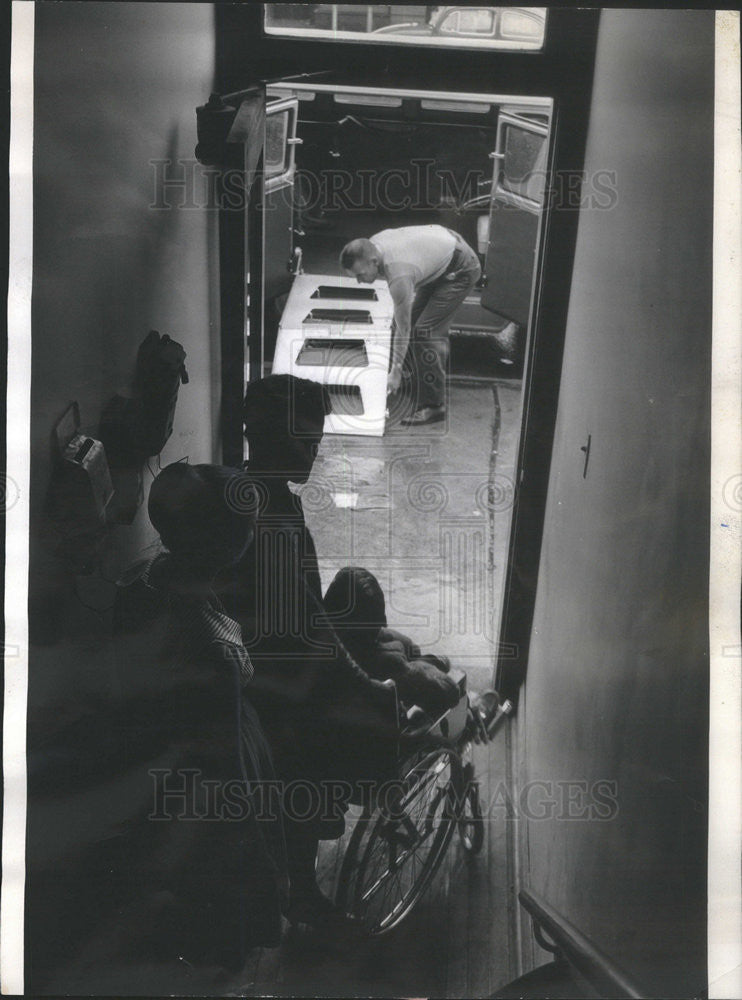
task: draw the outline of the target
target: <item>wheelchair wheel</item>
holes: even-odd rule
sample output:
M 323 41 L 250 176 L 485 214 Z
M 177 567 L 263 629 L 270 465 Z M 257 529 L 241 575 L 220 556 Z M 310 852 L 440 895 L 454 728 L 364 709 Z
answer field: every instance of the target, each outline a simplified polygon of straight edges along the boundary
M 421 898 L 443 860 L 462 808 L 463 778 L 461 759 L 455 748 L 447 744 L 427 744 L 404 763 L 399 780 L 382 786 L 374 809 L 364 814 L 357 823 L 343 861 L 336 900 L 348 912 L 361 921 L 369 934 L 377 936 L 391 931 L 409 914 Z
M 478 782 L 470 779 L 466 785 L 461 816 L 458 821 L 460 835 L 465 851 L 470 854 L 476 854 L 481 851 L 484 839 L 484 823 L 480 799 Z

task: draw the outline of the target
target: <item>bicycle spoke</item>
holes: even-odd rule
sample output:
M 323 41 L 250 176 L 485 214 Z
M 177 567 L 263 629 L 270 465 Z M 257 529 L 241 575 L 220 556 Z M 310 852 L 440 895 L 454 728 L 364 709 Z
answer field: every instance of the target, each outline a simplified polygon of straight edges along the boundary
M 361 899 L 364 901 L 373 894 L 380 884 L 388 880 L 414 852 L 414 847 L 404 851 L 398 856 L 396 856 L 392 864 L 389 865 L 388 869 L 367 891 Z M 427 834 L 417 843 L 424 843 L 428 836 Z
M 461 783 L 460 762 L 450 749 L 434 749 L 420 755 L 403 774 L 403 792 L 392 806 L 380 812 L 369 828 L 369 835 L 359 859 L 353 893 L 357 915 L 363 919 L 371 933 L 380 933 L 393 927 L 413 908 L 429 884 L 438 867 L 448 845 L 458 814 L 456 806 L 456 787 Z M 454 764 L 458 767 L 458 778 L 454 780 Z

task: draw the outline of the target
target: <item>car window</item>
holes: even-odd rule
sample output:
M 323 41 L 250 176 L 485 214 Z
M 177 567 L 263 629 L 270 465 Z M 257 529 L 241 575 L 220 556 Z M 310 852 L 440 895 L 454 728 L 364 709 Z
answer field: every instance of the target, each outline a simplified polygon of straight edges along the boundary
M 443 18 L 439 26 L 439 30 L 443 33 L 457 33 L 459 24 L 459 11 L 449 12 L 447 16 Z
M 543 30 L 543 26 L 539 19 L 525 12 L 516 10 L 503 10 L 500 23 L 500 38 L 505 39 L 517 39 L 538 38 Z
M 287 143 L 289 119 L 289 112 L 286 111 L 266 117 L 265 130 L 264 171 L 266 179 L 281 175 L 285 169 L 288 148 Z
M 263 159 L 264 179 L 266 192 L 278 189 L 293 183 L 295 168 L 295 153 L 297 110 L 297 102 L 290 98 L 283 101 L 269 102 L 266 108 Z
M 286 144 L 288 115 L 284 113 L 270 117 L 266 121 L 265 154 L 265 172 L 267 176 L 273 176 L 282 172 L 284 167 Z
M 507 50 L 540 50 L 544 43 L 547 9 L 543 8 L 500 7 L 486 4 L 475 6 L 458 6 L 407 4 L 344 4 L 266 3 L 264 7 L 264 29 L 266 34 L 301 39 L 307 42 L 320 39 L 338 43 L 361 42 L 368 44 L 470 48 L 489 48 Z
M 504 129 L 504 147 L 505 157 L 500 178 L 500 187 L 506 191 L 534 201 L 541 202 L 544 191 L 547 142 L 545 136 L 514 125 L 506 125 Z
M 459 11 L 458 26 L 458 31 L 463 34 L 492 34 L 494 21 L 494 11 L 481 8 L 472 8 L 474 9 Z

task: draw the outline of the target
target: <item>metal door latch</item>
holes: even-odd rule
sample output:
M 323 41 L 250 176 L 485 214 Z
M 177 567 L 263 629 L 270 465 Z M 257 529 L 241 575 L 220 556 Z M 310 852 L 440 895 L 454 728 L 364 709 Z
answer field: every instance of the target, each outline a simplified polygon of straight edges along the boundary
M 581 450 L 585 455 L 583 471 L 583 478 L 587 478 L 587 473 L 591 447 L 591 435 L 589 434 L 585 445 L 581 446 Z
M 303 263 L 302 265 L 303 252 L 300 247 L 296 247 L 294 250 L 292 255 L 287 263 L 287 270 L 294 276 L 299 275 L 303 273 Z

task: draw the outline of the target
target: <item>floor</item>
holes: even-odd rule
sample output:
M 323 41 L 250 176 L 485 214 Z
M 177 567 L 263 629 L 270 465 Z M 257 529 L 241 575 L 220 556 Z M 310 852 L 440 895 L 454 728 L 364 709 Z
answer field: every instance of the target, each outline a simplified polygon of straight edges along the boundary
M 288 929 L 280 949 L 259 951 L 234 995 L 254 996 L 381 997 L 487 997 L 513 977 L 507 950 L 509 913 L 512 904 L 506 860 L 505 756 L 502 730 L 490 746 L 475 749 L 475 761 L 483 802 L 491 804 L 485 826 L 485 842 L 480 855 L 469 858 L 457 836 L 451 843 L 444 864 L 415 912 L 392 935 L 336 953 L 320 948 L 299 930 Z M 324 890 L 332 892 L 347 833 L 341 842 L 324 842 L 319 871 Z
M 502 572 L 513 491 L 517 414 L 520 403 L 520 383 L 506 382 L 475 385 L 452 384 L 446 422 L 418 428 L 390 425 L 383 438 L 325 435 L 310 481 L 302 493 L 305 512 L 316 543 L 324 588 L 342 565 L 363 565 L 377 576 L 386 595 L 389 626 L 410 634 L 424 650 L 449 657 L 468 674 L 471 688 L 491 684 L 496 611 L 499 606 Z
M 378 576 L 387 596 L 390 623 L 408 633 L 426 650 L 449 655 L 467 674 L 470 690 L 491 685 L 494 658 L 494 620 L 499 611 L 516 452 L 520 386 L 517 382 L 451 385 L 448 423 L 426 428 L 389 427 L 383 439 L 326 435 L 302 498 L 319 554 L 325 588 L 338 568 L 349 563 L 364 565 Z M 507 949 L 509 909 L 513 904 L 506 862 L 506 782 L 504 736 L 502 730 L 490 746 L 473 748 L 485 812 L 485 840 L 481 855 L 469 858 L 455 837 L 442 868 L 415 913 L 393 935 L 338 953 L 327 952 L 297 931 L 288 930 L 280 949 L 256 952 L 235 995 L 487 997 L 514 976 Z M 323 843 L 318 868 L 324 891 L 332 894 L 352 819 L 342 841 Z

